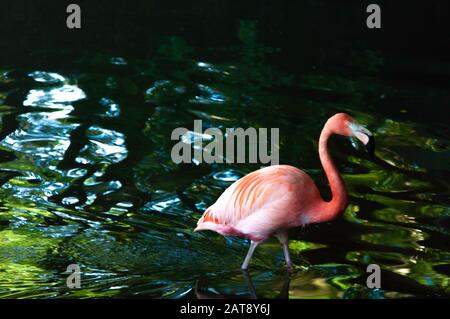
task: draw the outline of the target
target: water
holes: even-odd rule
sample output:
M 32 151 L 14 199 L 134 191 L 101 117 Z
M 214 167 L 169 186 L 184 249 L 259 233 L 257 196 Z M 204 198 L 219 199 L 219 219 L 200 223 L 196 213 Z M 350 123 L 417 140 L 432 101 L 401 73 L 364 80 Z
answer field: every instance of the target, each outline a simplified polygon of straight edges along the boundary
M 62 60 L 45 68 L 19 64 L 0 65 L 0 298 L 113 297 L 199 298 L 229 297 L 350 298 L 394 298 L 436 296 L 449 296 L 450 269 L 449 192 L 449 131 L 442 108 L 449 100 L 448 92 L 441 87 L 404 80 L 389 80 L 372 72 L 378 62 L 357 76 L 311 71 L 302 74 L 278 70 L 265 62 L 266 48 L 255 45 L 250 28 L 244 24 L 238 54 L 231 59 L 195 55 L 184 41 L 173 36 L 152 59 L 136 59 L 108 54 L 86 54 L 65 65 Z M 317 143 L 321 128 L 329 116 L 340 111 L 348 112 L 375 133 L 377 145 L 376 159 L 371 160 L 357 144 L 345 138 L 334 138 L 331 144 L 333 156 L 349 190 L 349 207 L 336 221 L 291 230 L 290 248 L 296 271 L 290 277 L 286 275 L 281 247 L 274 238 L 258 248 L 251 263 L 249 276 L 238 270 L 248 248 L 248 242 L 239 238 L 224 238 L 212 232 L 193 233 L 193 229 L 202 212 L 236 179 L 257 168 L 259 164 L 173 164 L 169 153 L 175 142 L 170 140 L 171 131 L 179 126 L 193 130 L 194 119 L 201 119 L 204 127 L 280 127 L 280 162 L 302 168 L 314 178 L 325 198 L 330 195 L 318 158 Z M 378 263 L 382 269 L 382 288 L 373 290 L 366 288 L 367 264 Z M 81 266 L 81 289 L 67 289 L 65 269 L 74 262 Z M 371 62 L 376 53 L 369 53 Z

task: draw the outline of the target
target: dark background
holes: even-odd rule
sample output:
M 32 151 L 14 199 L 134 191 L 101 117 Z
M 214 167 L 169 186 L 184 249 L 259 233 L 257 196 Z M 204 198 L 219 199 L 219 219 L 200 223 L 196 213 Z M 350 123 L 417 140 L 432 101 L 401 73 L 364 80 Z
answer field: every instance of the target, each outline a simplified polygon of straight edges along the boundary
M 430 59 L 449 60 L 450 44 L 447 31 L 450 6 L 449 1 L 374 1 L 336 1 L 314 0 L 301 1 L 277 0 L 241 1 L 237 0 L 217 1 L 207 0 L 185 1 L 157 1 L 153 0 L 137 1 L 84 0 L 70 1 L 51 1 L 10 0 L 2 1 L 0 15 L 0 38 L 2 42 L 0 56 L 3 60 L 18 59 L 27 60 L 45 51 L 60 50 L 73 52 L 88 51 L 121 54 L 136 57 L 146 57 L 152 55 L 163 36 L 176 35 L 182 37 L 202 55 L 202 49 L 232 45 L 238 41 L 236 34 L 240 20 L 257 20 L 260 41 L 272 47 L 281 49 L 278 62 L 289 61 L 289 68 L 296 67 L 291 61 L 299 61 L 301 65 L 317 62 L 321 50 L 334 50 L 334 64 L 338 64 L 340 59 L 346 59 L 349 51 L 361 49 L 381 50 L 392 55 L 408 56 L 412 59 Z M 66 26 L 66 6 L 71 3 L 80 4 L 82 13 L 82 29 L 69 30 Z M 366 26 L 366 6 L 371 3 L 380 4 L 382 13 L 382 28 L 369 30 Z

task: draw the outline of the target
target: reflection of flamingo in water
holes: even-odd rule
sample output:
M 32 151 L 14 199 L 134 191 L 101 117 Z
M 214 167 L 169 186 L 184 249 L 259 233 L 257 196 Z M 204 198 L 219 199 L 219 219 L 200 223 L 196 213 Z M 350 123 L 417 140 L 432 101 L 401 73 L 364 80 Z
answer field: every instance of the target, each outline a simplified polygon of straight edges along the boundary
M 237 297 L 234 295 L 226 295 L 213 293 L 206 291 L 201 290 L 199 286 L 199 281 L 197 280 L 194 290 L 195 294 L 198 299 L 233 299 Z M 250 275 L 247 270 L 243 270 L 242 272 L 245 280 L 248 287 L 251 299 L 257 299 L 256 291 L 252 280 Z M 290 278 L 288 274 L 284 279 L 282 287 L 278 296 L 278 299 L 289 299 L 289 294 Z
M 215 203 L 207 209 L 199 220 L 195 231 L 204 230 L 213 230 L 222 235 L 239 236 L 245 237 L 251 240 L 250 248 L 241 268 L 246 270 L 252 255 L 256 247 L 272 235 L 277 236 L 282 245 L 288 270 L 292 271 L 292 263 L 289 255 L 287 229 L 313 223 L 325 222 L 333 219 L 344 210 L 347 204 L 347 193 L 344 183 L 329 154 L 327 143 L 331 135 L 355 136 L 365 145 L 372 156 L 374 151 L 374 140 L 372 134 L 348 115 L 344 113 L 338 113 L 330 118 L 326 123 L 321 133 L 319 141 L 319 157 L 330 184 L 332 195 L 332 200 L 327 202 L 322 199 L 319 191 L 310 177 L 304 172 L 292 166 L 284 165 L 278 165 L 262 168 L 243 177 L 228 187 Z

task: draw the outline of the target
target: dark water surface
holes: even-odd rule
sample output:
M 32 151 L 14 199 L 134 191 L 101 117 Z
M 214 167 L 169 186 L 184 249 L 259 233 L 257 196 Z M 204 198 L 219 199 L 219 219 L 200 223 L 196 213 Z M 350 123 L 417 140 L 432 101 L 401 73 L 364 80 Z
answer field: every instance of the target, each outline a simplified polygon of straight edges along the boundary
M 231 52 L 198 54 L 180 37 L 168 37 L 151 59 L 89 53 L 72 59 L 60 52 L 45 57 L 44 61 L 0 65 L 0 298 L 109 297 L 250 297 L 252 284 L 258 297 L 323 298 L 393 298 L 433 296 L 449 296 L 450 270 L 449 192 L 450 156 L 448 121 L 449 90 L 433 80 L 428 82 L 407 77 L 388 78 L 377 72 L 388 61 L 380 52 L 360 51 L 350 58 L 353 75 L 312 68 L 304 73 L 278 69 L 267 62 L 274 51 L 257 43 L 252 22 L 243 22 L 239 29 L 240 44 Z M 361 147 L 344 138 L 334 138 L 331 144 L 334 159 L 348 187 L 350 204 L 344 214 L 335 221 L 291 230 L 290 248 L 296 270 L 290 279 L 285 275 L 282 250 L 275 238 L 258 248 L 250 266 L 250 278 L 238 269 L 248 249 L 248 242 L 238 238 L 224 238 L 212 232 L 193 233 L 193 229 L 202 212 L 236 179 L 257 168 L 260 164 L 174 164 L 171 159 L 171 131 L 179 126 L 193 129 L 193 121 L 201 118 L 204 127 L 263 127 L 280 129 L 280 162 L 302 168 L 314 178 L 325 198 L 330 195 L 317 153 L 318 136 L 327 118 L 339 111 L 348 112 L 375 133 L 377 159 L 370 159 Z M 369 290 L 366 286 L 366 266 L 374 262 L 382 267 L 382 289 Z M 81 289 L 67 289 L 65 269 L 74 262 L 81 266 Z M 414 65 L 422 80 L 430 66 L 426 62 Z

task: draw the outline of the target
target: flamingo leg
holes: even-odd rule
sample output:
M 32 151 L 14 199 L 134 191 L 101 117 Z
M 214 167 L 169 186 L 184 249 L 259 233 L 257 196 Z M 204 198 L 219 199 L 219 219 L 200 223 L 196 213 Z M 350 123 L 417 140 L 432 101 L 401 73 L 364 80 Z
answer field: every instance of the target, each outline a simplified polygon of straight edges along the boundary
M 287 232 L 281 232 L 277 234 L 277 237 L 282 245 L 286 263 L 289 272 L 291 272 L 293 269 L 293 265 L 290 257 L 288 245 L 288 236 Z
M 278 297 L 280 299 L 289 299 L 289 295 L 290 281 L 290 275 L 288 272 L 285 277 L 285 282 L 284 280 L 283 286 Z
M 251 278 L 247 270 L 242 270 L 242 272 L 248 286 L 250 293 L 251 299 L 257 299 L 256 291 Z
M 258 243 L 253 241 L 251 241 L 250 247 L 248 252 L 241 267 L 242 270 L 246 270 L 248 267 L 248 265 L 254 251 L 258 245 Z

